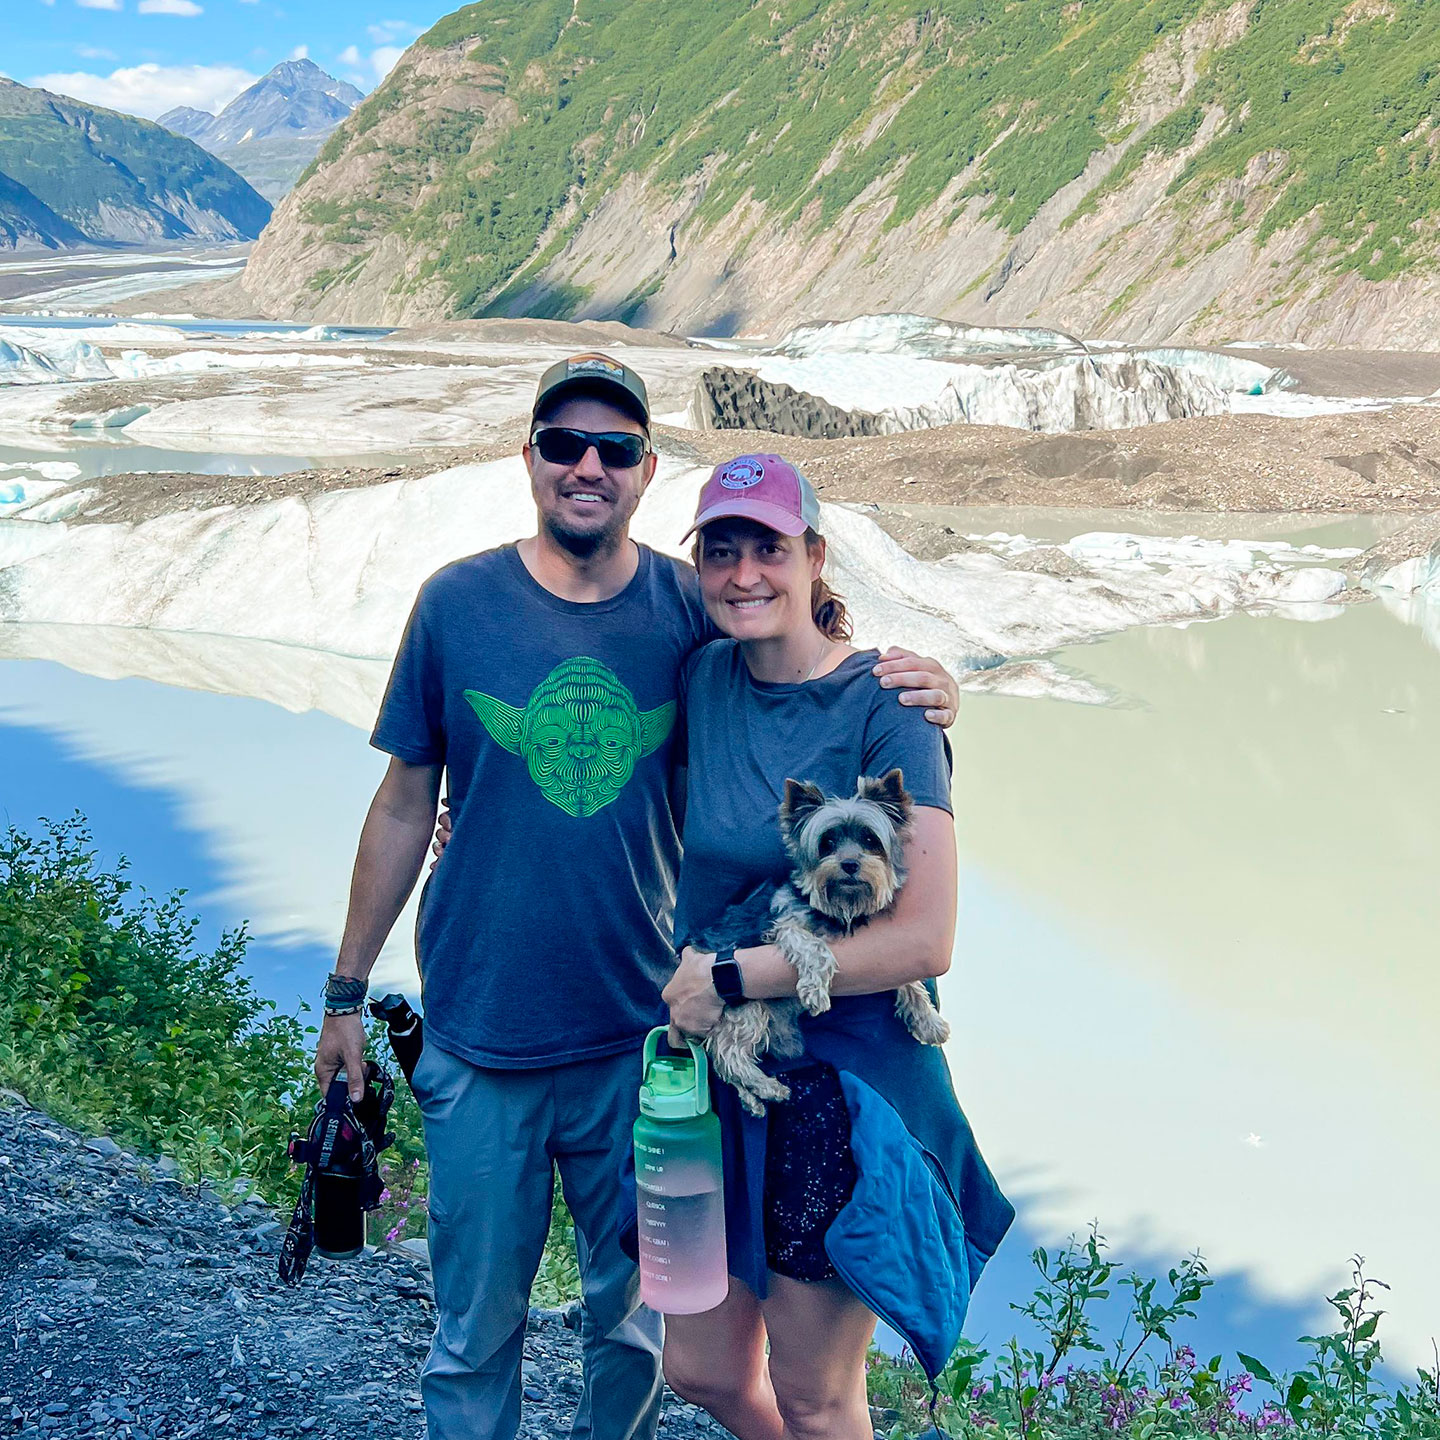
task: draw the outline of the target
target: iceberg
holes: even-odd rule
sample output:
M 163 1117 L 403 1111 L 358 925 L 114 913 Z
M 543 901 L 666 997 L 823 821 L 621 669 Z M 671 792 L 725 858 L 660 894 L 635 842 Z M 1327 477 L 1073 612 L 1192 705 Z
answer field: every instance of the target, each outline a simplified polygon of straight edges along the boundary
M 1027 364 L 978 365 L 896 355 L 829 353 L 806 358 L 763 357 L 756 368 L 758 378 L 816 396 L 841 409 L 875 417 L 874 433 L 895 433 L 958 423 L 1004 426 L 1048 433 L 1141 426 L 1171 419 L 1224 414 L 1229 409 L 1225 393 L 1205 374 L 1126 354 L 1054 358 Z
M 805 325 L 793 329 L 774 346 L 769 353 L 796 358 L 832 353 L 902 354 L 934 358 L 1038 350 L 1081 350 L 1084 345 L 1065 333 L 1043 328 L 977 326 L 909 313 L 862 315 L 847 321 Z
M 24 385 L 56 383 L 67 378 L 52 361 L 43 355 L 24 346 L 7 340 L 0 339 L 0 383 L 11 385 Z
M 14 515 L 39 502 L 42 498 L 67 489 L 67 482 L 60 480 L 25 480 L 0 477 L 0 516 Z

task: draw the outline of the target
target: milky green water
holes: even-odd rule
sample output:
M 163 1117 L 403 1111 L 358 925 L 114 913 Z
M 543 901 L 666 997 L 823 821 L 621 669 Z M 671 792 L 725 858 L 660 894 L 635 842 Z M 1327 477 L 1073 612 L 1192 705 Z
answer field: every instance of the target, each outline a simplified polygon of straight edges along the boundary
M 1440 962 L 1440 653 L 1376 604 L 1316 624 L 1241 616 L 1185 629 L 1141 629 L 1056 657 L 1117 694 L 1113 708 L 968 696 L 956 728 L 956 809 L 965 875 L 957 964 L 942 984 L 946 1006 L 978 1017 L 950 1046 L 959 1089 L 997 1165 L 1031 1191 L 1026 1222 L 1053 1236 L 1098 1217 L 1121 1244 L 1177 1255 L 1199 1245 L 1215 1267 L 1243 1271 L 1269 1296 L 1298 1302 L 1338 1288 L 1347 1256 L 1359 1252 L 1395 1287 L 1388 1299 L 1396 1358 L 1421 1361 L 1440 1322 L 1440 1260 L 1431 1241 L 1440 1183 L 1440 1150 L 1430 1136 L 1440 1093 Z

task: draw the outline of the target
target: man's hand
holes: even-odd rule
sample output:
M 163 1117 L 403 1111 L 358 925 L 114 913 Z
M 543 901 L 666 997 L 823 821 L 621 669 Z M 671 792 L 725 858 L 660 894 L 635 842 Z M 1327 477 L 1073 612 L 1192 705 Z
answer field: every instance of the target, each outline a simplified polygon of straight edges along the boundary
M 366 1037 L 362 1014 L 358 1013 L 342 1016 L 325 1015 L 317 1046 L 314 1069 L 322 1097 L 328 1093 L 329 1086 L 340 1069 L 345 1068 L 350 1099 L 357 1103 L 364 1095 Z
M 684 1050 L 686 1037 L 701 1040 L 714 1029 L 724 1012 L 724 1004 L 715 989 L 710 971 L 716 955 L 686 947 L 682 953 L 679 966 L 662 993 L 662 999 L 670 1011 L 670 1042 L 673 1047 Z
M 944 728 L 953 723 L 957 712 L 959 694 L 957 682 L 938 661 L 898 647 L 890 647 L 872 669 L 883 687 L 900 689 L 899 704 L 910 706 L 925 706 L 925 719 Z

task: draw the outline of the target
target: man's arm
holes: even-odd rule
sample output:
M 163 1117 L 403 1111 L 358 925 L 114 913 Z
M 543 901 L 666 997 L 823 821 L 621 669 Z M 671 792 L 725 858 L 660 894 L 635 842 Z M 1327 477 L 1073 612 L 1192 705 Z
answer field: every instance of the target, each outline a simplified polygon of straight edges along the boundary
M 336 964 L 338 974 L 365 979 L 411 893 L 422 866 L 435 821 L 442 767 L 438 765 L 416 765 L 392 757 L 362 827 L 353 875 L 345 927 Z M 324 1017 L 313 1067 L 323 1094 L 340 1068 L 346 1069 L 351 1098 L 358 1101 L 363 1093 L 365 1034 L 361 1014 Z
M 872 669 L 883 688 L 899 689 L 899 703 L 911 707 L 925 706 L 924 719 L 942 727 L 947 727 L 955 722 L 959 695 L 957 682 L 938 661 L 898 647 L 890 647 Z
M 909 875 L 890 911 L 830 945 L 838 966 L 830 988 L 834 996 L 883 992 L 913 981 L 934 978 L 948 971 L 953 951 L 957 902 L 957 852 L 953 817 L 937 807 L 917 807 L 905 855 Z M 685 1034 L 706 1035 L 724 1010 L 709 973 L 715 955 L 687 948 L 663 996 L 674 1022 Z M 796 972 L 775 945 L 736 950 L 747 998 L 772 999 L 796 994 Z

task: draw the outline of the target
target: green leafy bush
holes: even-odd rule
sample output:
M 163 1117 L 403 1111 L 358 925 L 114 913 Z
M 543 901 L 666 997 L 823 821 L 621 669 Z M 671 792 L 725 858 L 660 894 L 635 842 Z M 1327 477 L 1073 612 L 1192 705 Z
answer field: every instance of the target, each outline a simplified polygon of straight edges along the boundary
M 82 820 L 48 823 L 37 837 L 10 828 L 0 844 L 0 1080 L 66 1124 L 104 1133 L 143 1152 L 171 1154 L 194 1176 L 246 1178 L 271 1199 L 286 1188 L 290 1168 L 283 1144 L 313 1090 L 301 1017 L 280 1015 L 241 972 L 246 945 L 244 928 L 225 933 L 212 953 L 201 953 L 193 944 L 198 921 L 183 910 L 181 893 L 158 902 L 130 884 L 123 859 L 112 872 L 101 867 Z

